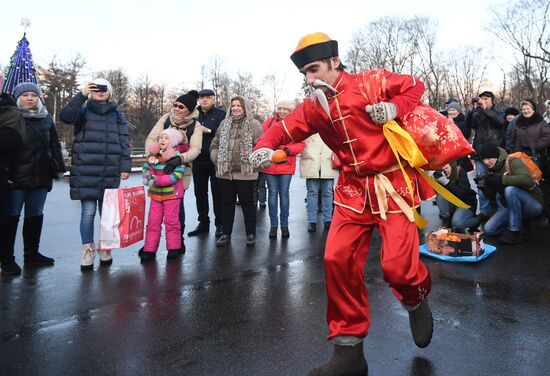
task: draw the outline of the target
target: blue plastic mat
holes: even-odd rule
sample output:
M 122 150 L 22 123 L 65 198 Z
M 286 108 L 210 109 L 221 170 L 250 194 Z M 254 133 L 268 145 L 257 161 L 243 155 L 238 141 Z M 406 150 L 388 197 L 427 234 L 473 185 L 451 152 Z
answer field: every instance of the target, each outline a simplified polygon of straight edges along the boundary
M 457 257 L 441 255 L 429 252 L 428 247 L 426 243 L 425 243 L 420 246 L 420 254 L 435 258 L 440 260 L 454 262 L 477 262 L 483 260 L 491 254 L 496 251 L 496 247 L 492 245 L 485 243 L 484 246 L 484 253 L 479 256 L 459 256 Z

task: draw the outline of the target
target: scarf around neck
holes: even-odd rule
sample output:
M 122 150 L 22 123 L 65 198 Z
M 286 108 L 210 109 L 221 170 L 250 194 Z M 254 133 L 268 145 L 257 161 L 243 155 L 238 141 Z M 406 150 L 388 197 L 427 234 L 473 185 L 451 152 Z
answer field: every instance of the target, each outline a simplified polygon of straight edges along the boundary
M 216 168 L 219 175 L 223 175 L 228 172 L 232 172 L 231 159 L 229 151 L 229 145 L 233 127 L 238 127 L 237 134 L 237 141 L 239 142 L 240 158 L 240 170 L 243 175 L 247 175 L 253 172 L 249 159 L 253 146 L 253 138 L 250 123 L 250 119 L 247 117 L 241 117 L 237 118 L 230 116 L 221 125 L 219 140 L 219 145 Z
M 24 118 L 44 118 L 48 116 L 48 112 L 46 106 L 43 105 L 39 99 L 38 104 L 36 109 L 29 109 L 21 107 L 18 107 L 18 109 L 21 114 Z
M 179 129 L 183 130 L 187 128 L 189 126 L 197 119 L 199 114 L 198 111 L 199 110 L 195 110 L 187 116 L 182 118 L 183 119 L 176 119 L 172 111 L 169 114 L 170 121 L 172 126 Z

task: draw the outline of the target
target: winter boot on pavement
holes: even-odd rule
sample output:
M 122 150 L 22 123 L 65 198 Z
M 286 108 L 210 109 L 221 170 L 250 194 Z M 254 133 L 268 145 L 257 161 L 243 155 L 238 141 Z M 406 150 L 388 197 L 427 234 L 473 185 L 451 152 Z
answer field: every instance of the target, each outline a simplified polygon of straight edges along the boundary
M 111 249 L 99 249 L 98 252 L 99 257 L 100 261 L 100 266 L 110 266 L 112 263 L 112 256 Z
M 368 366 L 363 351 L 363 343 L 362 341 L 354 346 L 348 346 L 334 345 L 334 350 L 332 358 L 326 363 L 320 367 L 311 370 L 308 374 L 308 376 L 364 376 L 368 375 Z
M 272 238 L 277 238 L 277 234 L 278 228 L 279 227 L 273 226 L 270 229 L 270 231 L 268 237 L 274 239 Z
M 145 263 L 149 262 L 157 260 L 156 259 L 156 252 L 145 252 L 143 248 L 142 248 L 138 251 L 138 255 L 142 264 Z
M 422 348 L 426 347 L 430 344 L 433 332 L 433 318 L 427 300 L 424 300 L 416 306 L 412 307 L 411 306 L 403 305 L 409 314 L 409 323 L 414 342 L 418 347 Z
M 27 267 L 37 267 L 50 266 L 54 264 L 54 259 L 43 255 L 39 251 L 39 246 L 43 224 L 43 215 L 23 219 L 24 220 L 23 229 L 24 253 L 24 265 Z
M 0 226 L 0 266 L 2 275 L 8 275 L 15 276 L 21 274 L 21 269 L 15 261 L 14 254 L 14 248 L 18 224 L 19 220 L 19 216 L 11 216 L 6 218 L 6 222 Z
M 81 245 L 82 256 L 81 257 L 81 271 L 92 270 L 93 270 L 95 255 L 96 251 L 95 244 L 93 243 L 86 243 Z
M 523 235 L 522 231 L 514 231 L 506 230 L 503 234 L 498 237 L 498 240 L 502 243 L 508 245 L 512 245 L 521 243 L 525 241 L 524 235 Z
M 282 238 L 289 238 L 290 236 L 288 226 L 282 226 L 281 228 Z

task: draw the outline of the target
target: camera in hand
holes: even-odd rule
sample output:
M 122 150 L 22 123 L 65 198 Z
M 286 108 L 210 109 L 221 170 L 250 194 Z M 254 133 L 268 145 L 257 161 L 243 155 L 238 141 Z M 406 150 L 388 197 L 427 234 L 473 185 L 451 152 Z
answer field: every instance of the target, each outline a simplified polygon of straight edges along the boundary
M 445 174 L 444 170 L 440 169 L 433 171 L 433 176 L 436 180 L 437 179 L 445 175 Z
M 96 87 L 98 92 L 107 92 L 108 90 L 107 85 L 95 84 Z
M 473 179 L 476 184 L 477 188 L 481 190 L 485 189 L 487 186 L 487 184 L 486 177 L 490 174 L 486 173 L 482 173 L 484 174 L 479 174 L 474 177 Z

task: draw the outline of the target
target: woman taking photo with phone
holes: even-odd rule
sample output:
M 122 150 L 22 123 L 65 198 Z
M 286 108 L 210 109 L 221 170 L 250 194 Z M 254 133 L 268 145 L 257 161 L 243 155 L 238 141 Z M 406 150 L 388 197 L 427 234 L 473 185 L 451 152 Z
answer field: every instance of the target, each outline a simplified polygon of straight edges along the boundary
M 117 110 L 118 105 L 112 101 L 113 92 L 111 84 L 106 79 L 96 79 L 84 85 L 82 91 L 76 94 L 61 112 L 60 117 L 62 121 L 75 126 L 75 137 L 72 147 L 72 163 L 70 181 L 70 195 L 72 200 L 81 200 L 81 208 L 80 231 L 82 243 L 81 248 L 81 270 L 89 270 L 93 269 L 96 247 L 94 241 L 94 221 L 97 208 L 101 212 L 103 196 L 105 188 L 118 188 L 121 180 L 127 179 L 131 170 L 131 164 L 128 125 L 124 116 Z M 111 249 L 98 249 L 101 266 L 109 266 L 112 262 Z

